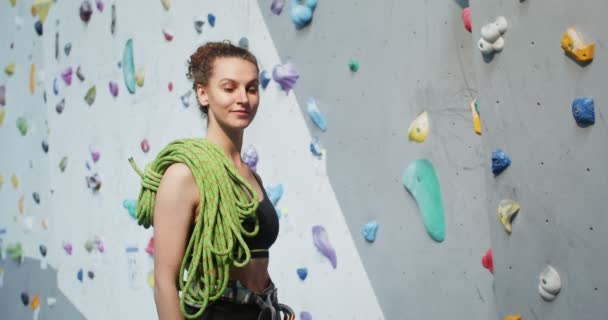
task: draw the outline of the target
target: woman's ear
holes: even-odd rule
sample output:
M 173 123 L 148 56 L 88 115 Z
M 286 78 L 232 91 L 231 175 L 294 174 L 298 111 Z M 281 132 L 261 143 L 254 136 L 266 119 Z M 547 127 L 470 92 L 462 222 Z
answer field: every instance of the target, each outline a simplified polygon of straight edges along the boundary
M 206 89 L 200 84 L 197 84 L 196 86 L 196 90 L 197 98 L 201 106 L 207 106 L 209 105 L 208 101 L 208 97 Z

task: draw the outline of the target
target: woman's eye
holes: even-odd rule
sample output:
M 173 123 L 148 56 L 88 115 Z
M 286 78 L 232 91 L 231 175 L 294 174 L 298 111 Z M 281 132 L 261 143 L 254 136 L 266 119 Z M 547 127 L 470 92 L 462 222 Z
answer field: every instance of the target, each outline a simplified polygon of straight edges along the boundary
M 227 92 L 232 92 L 234 89 L 235 88 L 227 87 L 223 89 Z
M 251 93 L 256 93 L 258 92 L 258 88 L 256 87 L 252 87 L 247 90 Z

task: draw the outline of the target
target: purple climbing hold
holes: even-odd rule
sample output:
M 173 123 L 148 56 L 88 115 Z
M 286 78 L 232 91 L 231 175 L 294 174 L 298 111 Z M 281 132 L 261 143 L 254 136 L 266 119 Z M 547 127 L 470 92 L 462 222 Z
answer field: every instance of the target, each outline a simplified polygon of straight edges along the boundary
M 72 77 L 73 71 L 72 67 L 68 67 L 61 75 L 63 80 L 68 86 L 71 85 L 72 81 Z
M 90 1 L 86 0 L 81 4 L 79 11 L 79 14 L 82 21 L 88 24 L 89 21 L 93 12 L 92 7 Z
M 287 63 L 282 65 L 276 65 L 273 70 L 273 74 L 272 75 L 274 80 L 280 85 L 283 90 L 287 93 L 292 89 L 299 77 L 299 75 L 296 70 L 294 65 L 290 63 Z
M 306 311 L 302 311 L 300 314 L 300 320 L 312 320 L 312 316 L 310 312 Z
M 324 255 L 329 259 L 334 269 L 337 267 L 337 258 L 335 250 L 331 245 L 329 241 L 327 233 L 324 227 L 319 225 L 315 225 L 312 229 L 312 232 L 314 244 L 320 251 Z
M 256 172 L 257 168 L 257 163 L 259 159 L 259 158 L 258 154 L 255 148 L 251 145 L 249 145 L 242 155 L 243 162 L 245 162 L 250 169 L 255 172 Z
M 100 158 L 100 152 L 97 150 L 90 150 L 92 159 L 94 163 L 98 162 Z
M 496 149 L 492 154 L 492 171 L 494 174 L 496 176 L 503 172 L 511 163 L 511 159 L 500 149 Z
M 572 103 L 572 113 L 574 118 L 576 122 L 579 127 L 587 127 L 594 124 L 595 122 L 594 102 L 593 98 L 587 97 L 577 97 Z
M 285 5 L 285 0 L 273 0 L 271 6 L 271 11 L 276 15 L 280 15 Z
M 101 0 L 95 0 L 97 9 L 101 12 L 103 12 L 105 7 L 104 2 Z
M 91 279 L 91 281 L 94 277 L 94 272 L 90 270 L 89 269 L 88 274 L 89 279 Z
M 306 268 L 298 268 L 297 271 L 298 276 L 301 280 L 305 280 L 307 276 L 308 272 L 308 269 Z
M 110 93 L 111 93 L 113 97 L 117 97 L 119 92 L 119 88 L 117 83 L 113 81 L 110 81 L 109 83 L 109 87 Z

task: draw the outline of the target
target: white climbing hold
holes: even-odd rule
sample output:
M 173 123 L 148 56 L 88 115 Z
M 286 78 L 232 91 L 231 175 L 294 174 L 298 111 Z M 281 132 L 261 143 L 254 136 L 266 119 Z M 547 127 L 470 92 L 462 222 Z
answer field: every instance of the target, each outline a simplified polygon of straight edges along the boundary
M 551 301 L 554 300 L 561 289 L 561 279 L 558 272 L 551 266 L 549 265 L 540 273 L 539 280 L 539 292 L 542 298 L 547 301 Z
M 496 18 L 495 23 L 496 27 L 497 27 L 500 34 L 504 34 L 507 30 L 508 26 L 508 23 L 505 17 L 504 16 L 500 16 Z
M 494 50 L 491 43 L 482 38 L 479 39 L 478 46 L 479 50 L 484 54 L 488 54 L 494 51 Z
M 482 26 L 480 34 L 483 39 L 491 43 L 494 43 L 500 36 L 501 35 L 498 27 L 496 23 L 492 23 Z

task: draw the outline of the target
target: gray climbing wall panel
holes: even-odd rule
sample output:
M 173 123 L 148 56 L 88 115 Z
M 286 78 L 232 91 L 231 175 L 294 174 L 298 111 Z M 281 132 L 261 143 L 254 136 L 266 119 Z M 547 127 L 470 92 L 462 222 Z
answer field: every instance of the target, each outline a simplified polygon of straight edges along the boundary
M 475 42 L 460 22 L 461 4 L 454 1 L 389 1 L 377 2 L 355 1 L 321 1 L 316 9 L 312 24 L 297 32 L 289 18 L 289 4 L 279 17 L 269 11 L 271 1 L 258 1 L 281 59 L 295 63 L 301 76 L 294 90 L 304 114 L 307 98 L 314 97 L 328 121 L 328 130 L 323 134 L 309 121 L 309 128 L 327 150 L 329 176 L 386 319 L 491 319 L 496 317 L 492 287 L 492 275 L 480 265 L 481 257 L 490 246 L 483 175 L 489 164 L 479 136 L 474 133 L 469 104 L 476 94 L 474 71 L 470 68 L 475 52 Z M 401 173 L 413 161 L 424 156 L 434 163 L 441 184 L 445 210 L 447 236 L 443 244 L 435 243 L 426 233 L 416 204 L 401 184 Z M 423 144 L 408 141 L 407 128 L 419 112 L 428 110 L 432 132 Z M 368 244 L 361 235 L 360 227 L 373 218 L 380 224 L 376 243 Z M 352 57 L 360 60 L 360 71 L 352 74 L 346 65 Z
M 509 21 L 509 30 L 504 34 L 505 48 L 489 62 L 484 62 L 479 52 L 472 54 L 480 93 L 480 110 L 484 129 L 483 136 L 484 162 L 489 162 L 491 151 L 501 147 L 513 160 L 512 166 L 495 179 L 487 169 L 486 178 L 487 202 L 495 269 L 495 292 L 499 316 L 521 313 L 524 319 L 608 319 L 608 279 L 603 275 L 608 266 L 606 251 L 606 232 L 608 220 L 604 203 L 608 194 L 608 172 L 606 168 L 608 127 L 605 117 L 608 95 L 605 86 L 608 63 L 606 48 L 608 21 L 604 18 L 608 8 L 607 1 L 471 1 L 474 40 L 479 39 L 481 26 L 502 14 Z M 572 25 L 596 43 L 595 60 L 583 68 L 566 56 L 560 46 L 561 35 Z M 543 302 L 538 292 L 539 274 L 548 263 L 561 274 L 563 289 L 553 302 Z M 578 128 L 571 113 L 571 103 L 576 96 L 592 96 L 595 100 L 596 124 L 587 128 Z M 498 202 L 505 197 L 520 202 L 522 209 L 513 222 L 513 232 L 508 236 L 495 216 Z

